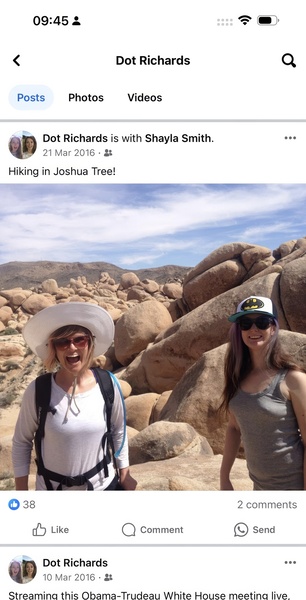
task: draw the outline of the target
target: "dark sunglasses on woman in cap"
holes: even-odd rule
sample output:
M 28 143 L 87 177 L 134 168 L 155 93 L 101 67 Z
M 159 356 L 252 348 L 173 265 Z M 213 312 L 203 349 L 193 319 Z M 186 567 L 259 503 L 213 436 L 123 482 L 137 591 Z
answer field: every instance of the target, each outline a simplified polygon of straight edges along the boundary
M 241 330 L 245 331 L 250 330 L 254 323 L 256 327 L 261 330 L 265 330 L 269 328 L 270 326 L 274 324 L 274 319 L 268 316 L 259 316 L 254 319 L 252 319 L 248 317 L 243 317 L 238 320 L 237 321 L 239 325 Z

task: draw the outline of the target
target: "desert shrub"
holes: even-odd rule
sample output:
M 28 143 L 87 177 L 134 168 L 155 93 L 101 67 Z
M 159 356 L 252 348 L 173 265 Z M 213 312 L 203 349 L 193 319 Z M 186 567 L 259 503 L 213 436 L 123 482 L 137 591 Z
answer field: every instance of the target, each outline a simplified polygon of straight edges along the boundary
M 24 357 L 26 358 L 28 356 L 32 354 L 33 356 L 33 353 L 31 349 L 27 346 L 26 347 Z
M 4 362 L 2 366 L 5 370 L 5 372 L 11 371 L 17 369 L 21 369 L 21 364 L 16 361 L 15 361 L 12 359 L 9 360 Z
M 10 405 L 17 397 L 17 393 L 11 390 L 10 391 L 2 392 L 0 394 L 0 407 L 6 407 Z
M 20 333 L 17 330 L 11 327 L 8 327 L 4 329 L 4 330 L 0 332 L 0 335 L 17 335 Z
M 5 472 L 0 473 L 0 480 L 2 480 L 12 478 L 14 477 L 13 473 L 8 471 L 3 471 Z
M 12 478 L 11 476 L 5 479 L 3 478 L 1 481 L 0 488 L 2 491 L 8 490 L 6 491 L 14 490 L 15 488 L 13 476 Z

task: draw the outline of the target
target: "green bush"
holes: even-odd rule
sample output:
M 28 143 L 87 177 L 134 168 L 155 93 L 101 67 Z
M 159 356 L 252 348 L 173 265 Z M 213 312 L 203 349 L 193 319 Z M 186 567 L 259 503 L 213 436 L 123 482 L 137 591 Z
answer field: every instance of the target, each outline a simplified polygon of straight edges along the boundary
M 6 407 L 10 405 L 17 397 L 17 396 L 16 392 L 10 391 L 8 392 L 1 392 L 0 395 L 0 407 Z
M 13 473 L 8 471 L 3 471 L 5 472 L 0 473 L 0 480 L 9 479 L 14 477 Z
M 20 333 L 17 330 L 11 327 L 8 327 L 4 329 L 4 330 L 0 332 L 0 335 L 17 335 Z

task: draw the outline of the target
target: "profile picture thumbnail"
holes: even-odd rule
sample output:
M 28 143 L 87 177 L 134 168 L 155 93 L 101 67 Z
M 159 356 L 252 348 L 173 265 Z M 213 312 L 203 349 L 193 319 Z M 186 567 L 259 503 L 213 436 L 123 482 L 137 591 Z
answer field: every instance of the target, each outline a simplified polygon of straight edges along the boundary
M 31 582 L 35 578 L 37 571 L 37 567 L 35 561 L 31 557 L 23 555 L 19 555 L 21 556 L 14 557 L 10 563 L 8 571 L 11 579 L 17 583 L 23 584 Z
M 26 159 L 32 157 L 36 151 L 37 147 L 37 142 L 35 137 L 30 132 L 24 131 L 20 131 L 13 134 L 10 139 L 8 145 L 10 153 L 16 158 L 21 159 Z

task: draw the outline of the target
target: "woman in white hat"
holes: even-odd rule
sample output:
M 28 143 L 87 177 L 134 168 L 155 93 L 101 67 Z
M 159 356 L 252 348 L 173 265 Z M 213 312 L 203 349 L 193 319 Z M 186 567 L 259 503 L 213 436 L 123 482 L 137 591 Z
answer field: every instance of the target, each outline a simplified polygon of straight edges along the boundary
M 23 583 L 22 578 L 22 572 L 21 563 L 17 560 L 15 559 L 10 563 L 9 568 L 9 574 L 11 578 L 11 579 L 17 583 Z
M 101 307 L 88 303 L 71 303 L 53 305 L 41 311 L 29 320 L 23 330 L 25 340 L 29 346 L 43 361 L 46 370 L 53 373 L 50 383 L 51 389 L 43 430 L 40 434 L 39 451 L 36 444 L 38 471 L 36 481 L 36 490 L 88 490 L 135 489 L 136 483 L 129 473 L 127 440 L 125 436 L 125 409 L 117 380 L 112 376 L 111 389 L 113 400 L 108 424 L 106 405 L 107 397 L 103 398 L 96 377 L 96 372 L 90 368 L 93 358 L 105 353 L 113 341 L 114 325 L 111 316 Z M 41 409 L 37 405 L 37 379 L 25 391 L 13 439 L 13 460 L 17 490 L 27 490 L 32 447 L 34 439 L 41 427 Z M 111 440 L 113 453 L 116 457 L 117 475 L 108 450 L 102 439 Z
M 233 323 L 230 332 L 230 341 L 225 364 L 225 384 L 221 409 L 229 415 L 220 479 L 222 490 L 234 490 L 230 478 L 230 472 L 242 441 L 250 477 L 253 482 L 253 490 L 306 490 L 306 373 L 281 350 L 278 338 L 278 327 L 276 307 L 270 299 L 265 297 L 252 296 L 245 299 L 238 305 L 236 313 L 230 316 L 228 320 Z

